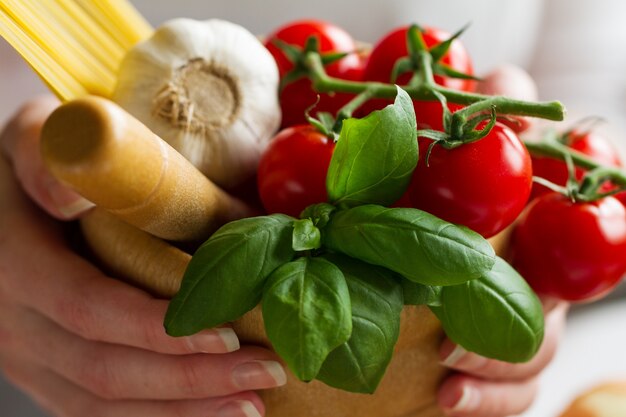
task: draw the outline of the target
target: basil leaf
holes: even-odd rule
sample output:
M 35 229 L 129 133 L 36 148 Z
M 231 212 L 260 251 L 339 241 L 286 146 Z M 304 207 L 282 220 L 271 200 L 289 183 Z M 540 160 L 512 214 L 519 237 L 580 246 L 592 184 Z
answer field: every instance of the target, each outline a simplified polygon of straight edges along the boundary
M 184 336 L 231 321 L 236 320 L 259 303 L 266 279 L 273 270 L 292 259 L 295 254 L 292 248 L 293 217 L 276 214 L 275 215 L 243 219 L 229 223 L 221 228 L 204 243 L 193 256 L 185 273 L 180 290 L 170 303 L 166 315 L 164 324 L 168 334 L 174 336 Z
M 334 254 L 327 257 L 342 270 L 348 285 L 352 306 L 352 335 L 348 341 L 330 353 L 316 378 L 333 387 L 353 392 L 366 393 L 373 393 L 381 380 L 391 359 L 399 335 L 400 323 L 400 316 L 403 306 L 402 290 L 393 272 L 338 254 Z
M 498 257 L 493 269 L 480 278 L 458 286 L 444 287 L 441 294 L 442 306 L 430 308 L 439 319 L 451 340 L 468 350 L 490 358 L 511 362 L 522 362 L 530 360 L 540 347 L 543 337 L 544 326 L 542 306 L 539 300 L 521 276 L 504 260 Z
M 292 247 L 294 251 L 301 251 L 317 249 L 321 247 L 321 239 L 320 230 L 316 227 L 311 219 L 303 219 L 299 220 L 295 220 L 293 224 Z
M 327 189 L 330 202 L 346 208 L 367 203 L 389 205 L 399 199 L 407 188 L 418 160 L 417 129 L 413 104 L 408 94 L 398 87 L 398 92 L 395 103 L 362 119 L 349 119 L 344 121 L 340 135 L 330 163 L 327 175 Z
M 441 292 L 443 287 L 437 286 L 430 286 L 417 283 L 406 279 L 402 279 L 401 284 L 403 289 L 404 299 L 404 305 L 418 305 L 441 306 Z
M 268 279 L 263 296 L 263 317 L 267 335 L 275 350 L 299 379 L 309 381 L 315 378 L 322 364 L 330 352 L 349 339 L 352 329 L 349 291 L 345 279 L 341 271 L 333 264 L 321 258 L 304 257 L 277 268 Z
M 495 254 L 493 248 L 483 237 L 467 228 L 451 224 L 421 210 L 405 208 L 386 208 L 375 205 L 366 205 L 336 212 L 322 232 L 323 244 L 328 248 L 372 264 L 383 266 L 396 272 L 413 281 L 426 285 L 442 286 L 459 284 L 478 277 L 489 271 L 495 262 Z

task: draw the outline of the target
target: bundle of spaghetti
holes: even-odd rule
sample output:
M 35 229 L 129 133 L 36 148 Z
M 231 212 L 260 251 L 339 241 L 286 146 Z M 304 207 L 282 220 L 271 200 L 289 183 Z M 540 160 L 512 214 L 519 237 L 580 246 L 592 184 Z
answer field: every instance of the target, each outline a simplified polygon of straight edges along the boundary
M 126 0 L 0 0 L 0 33 L 22 56 L 58 97 L 64 101 L 91 94 L 109 97 L 115 85 L 118 67 L 129 48 L 152 33 L 152 28 L 135 8 Z

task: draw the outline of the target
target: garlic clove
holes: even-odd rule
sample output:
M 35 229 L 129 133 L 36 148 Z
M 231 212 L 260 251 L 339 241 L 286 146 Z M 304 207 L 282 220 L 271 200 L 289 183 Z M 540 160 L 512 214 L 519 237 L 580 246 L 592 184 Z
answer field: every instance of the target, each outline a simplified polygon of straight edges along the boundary
M 238 25 L 220 20 L 197 21 L 189 19 L 174 19 L 156 30 L 152 37 L 140 43 L 128 52 L 121 65 L 113 99 L 181 153 L 209 178 L 223 187 L 232 187 L 254 175 L 261 155 L 280 123 L 280 110 L 277 93 L 279 80 L 278 71 L 271 55 L 253 34 Z

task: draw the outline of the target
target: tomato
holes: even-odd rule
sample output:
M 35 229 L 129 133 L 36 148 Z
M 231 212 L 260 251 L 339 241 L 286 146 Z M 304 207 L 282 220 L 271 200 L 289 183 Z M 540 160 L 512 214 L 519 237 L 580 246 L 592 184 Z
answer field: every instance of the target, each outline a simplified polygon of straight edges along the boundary
M 603 296 L 618 283 L 626 270 L 626 208 L 611 196 L 591 203 L 574 203 L 566 197 L 557 193 L 549 193 L 538 198 L 529 207 L 514 230 L 511 245 L 511 263 L 538 293 L 573 301 L 591 300 Z
M 407 38 L 408 27 L 401 27 L 389 33 L 375 45 L 365 65 L 364 76 L 366 80 L 385 82 L 391 82 L 392 71 L 397 60 L 408 55 Z M 458 39 L 453 41 L 447 53 L 442 57 L 441 62 L 458 71 L 471 75 L 474 73 L 470 57 L 462 43 Z M 441 86 L 464 91 L 473 91 L 476 83 L 472 80 L 451 78 L 435 75 L 435 82 Z M 450 33 L 431 27 L 425 27 L 422 35 L 427 47 L 432 47 L 450 38 Z M 412 74 L 403 74 L 395 82 L 403 86 L 409 82 Z
M 304 208 L 310 205 L 327 201 L 326 182 L 326 176 L 335 145 L 333 141 L 309 125 L 301 125 L 285 129 L 274 138 L 260 160 L 257 179 L 260 196 L 263 206 L 268 213 L 282 213 L 298 217 Z
M 497 123 L 484 139 L 449 150 L 436 144 L 426 165 L 425 158 L 431 140 L 419 137 L 420 158 L 408 190 L 412 206 L 426 211 L 452 223 L 464 225 L 486 237 L 493 236 L 514 221 L 523 209 L 530 193 L 532 182 L 532 173 L 530 155 L 515 133 L 506 126 Z
M 344 79 L 359 81 L 362 75 L 363 62 L 360 56 L 354 52 L 358 49 L 351 36 L 344 30 L 327 22 L 316 20 L 303 20 L 289 23 L 268 36 L 265 45 L 276 61 L 281 79 L 293 69 L 293 65 L 287 58 L 281 49 L 274 44 L 274 40 L 280 40 L 286 43 L 303 47 L 310 36 L 318 37 L 321 53 L 342 52 L 351 53 L 340 60 L 326 66 L 326 72 L 331 76 Z M 306 123 L 305 111 L 317 101 L 318 93 L 313 90 L 310 80 L 306 79 L 301 79 L 286 86 L 280 94 L 281 109 L 283 114 L 282 127 Z M 320 94 L 320 100 L 311 115 L 320 110 L 334 114 L 354 96 L 347 94 Z
M 363 80 L 368 81 L 390 82 L 394 65 L 397 60 L 408 55 L 407 44 L 407 37 L 408 27 L 401 27 L 389 33 L 375 45 L 366 61 L 363 73 Z M 460 72 L 473 75 L 473 67 L 470 57 L 462 43 L 458 39 L 453 41 L 447 54 L 442 57 L 441 62 Z M 475 81 L 451 78 L 435 75 L 434 79 L 437 84 L 450 88 L 465 91 L 474 91 L 476 85 Z M 424 28 L 423 37 L 427 46 L 431 47 L 448 39 L 451 35 L 446 32 L 435 28 L 428 27 Z M 380 109 L 391 102 L 387 100 L 375 99 L 365 104 L 358 114 L 365 115 L 372 111 Z M 395 82 L 400 85 L 406 85 L 410 80 L 412 74 L 403 74 Z M 418 116 L 418 122 L 421 108 L 419 104 L 424 102 L 414 101 L 415 111 Z
M 565 145 L 589 157 L 600 164 L 618 167 L 622 165 L 617 151 L 609 140 L 598 133 L 590 131 L 583 132 L 574 130 L 564 137 Z M 547 157 L 541 157 L 533 156 L 532 159 L 534 175 L 540 177 L 544 178 L 558 185 L 565 185 L 568 178 L 568 170 L 566 165 L 563 161 Z M 549 189 L 539 184 L 534 184 L 531 196 L 532 199 L 551 191 Z M 586 170 L 576 167 L 575 176 L 577 180 L 581 180 Z M 607 185 L 607 188 L 603 189 L 606 191 L 611 187 Z

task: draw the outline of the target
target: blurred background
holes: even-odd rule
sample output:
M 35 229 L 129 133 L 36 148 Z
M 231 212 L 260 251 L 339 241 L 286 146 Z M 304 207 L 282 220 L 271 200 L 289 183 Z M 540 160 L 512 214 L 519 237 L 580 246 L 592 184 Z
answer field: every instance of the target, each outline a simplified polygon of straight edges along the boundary
M 264 34 L 289 21 L 301 18 L 318 18 L 328 20 L 342 26 L 357 39 L 372 43 L 395 27 L 413 22 L 438 27 L 452 33 L 469 22 L 471 26 L 462 39 L 473 59 L 478 76 L 501 64 L 512 63 L 527 69 L 537 82 L 541 99 L 562 101 L 570 111 L 566 124 L 586 115 L 601 116 L 609 122 L 603 127 L 621 150 L 626 147 L 626 80 L 626 3 L 621 0 L 405 0 L 318 0 L 311 2 L 280 0 L 213 0 L 206 2 L 187 0 L 134 0 L 133 2 L 152 24 L 157 25 L 171 17 L 222 18 L 241 24 L 256 34 Z M 565 337 L 557 357 L 542 376 L 540 393 L 534 406 L 523 417 L 556 417 L 576 394 L 600 382 L 626 379 L 626 304 L 623 296 L 626 291 L 621 288 L 608 298 L 595 304 L 574 308 L 570 314 Z M 0 126 L 27 98 L 47 92 L 42 83 L 4 41 L 0 40 Z M 29 401 L 0 378 L 0 417 L 43 417 Z

